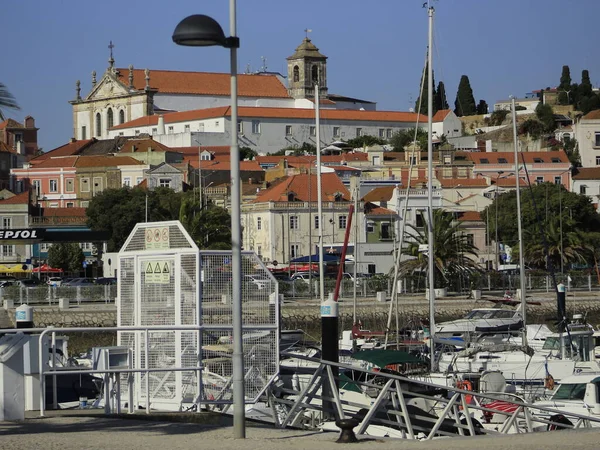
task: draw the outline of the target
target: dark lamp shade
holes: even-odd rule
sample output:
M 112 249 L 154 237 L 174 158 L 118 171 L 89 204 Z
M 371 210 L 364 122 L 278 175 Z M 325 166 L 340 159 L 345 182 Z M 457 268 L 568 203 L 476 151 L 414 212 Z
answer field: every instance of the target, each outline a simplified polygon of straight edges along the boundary
M 206 15 L 191 15 L 181 21 L 177 26 L 173 34 L 172 38 L 175 43 L 179 45 L 190 46 L 225 46 L 226 40 L 223 30 L 217 21 Z

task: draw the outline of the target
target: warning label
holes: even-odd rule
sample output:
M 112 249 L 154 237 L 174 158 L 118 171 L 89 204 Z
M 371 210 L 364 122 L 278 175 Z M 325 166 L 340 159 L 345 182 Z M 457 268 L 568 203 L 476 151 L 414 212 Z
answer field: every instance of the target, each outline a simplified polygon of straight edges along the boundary
M 147 228 L 145 231 L 145 249 L 169 249 L 169 227 L 160 227 L 158 228 Z
M 170 284 L 171 268 L 171 261 L 145 261 L 145 267 L 144 271 L 145 275 L 145 284 Z

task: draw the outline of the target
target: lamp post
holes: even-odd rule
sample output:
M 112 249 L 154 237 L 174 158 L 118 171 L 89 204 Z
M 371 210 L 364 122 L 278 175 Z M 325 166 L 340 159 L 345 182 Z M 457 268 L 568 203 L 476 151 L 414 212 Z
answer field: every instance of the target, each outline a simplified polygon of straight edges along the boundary
M 238 146 L 237 121 L 238 115 L 237 84 L 237 49 L 239 45 L 236 28 L 236 0 L 229 0 L 229 7 L 230 37 L 226 37 L 220 25 L 213 19 L 205 15 L 192 15 L 182 20 L 177 26 L 172 37 L 173 41 L 178 45 L 191 46 L 220 46 L 230 49 L 231 105 L 230 183 L 231 187 L 232 261 L 232 305 L 233 351 L 232 360 L 233 372 L 234 438 L 245 438 L 245 397 L 243 355 L 242 324 L 241 272 L 241 221 L 240 160 Z
M 495 201 L 496 205 L 495 210 L 495 267 L 497 272 L 499 268 L 499 253 L 498 230 L 498 197 L 499 193 L 498 188 L 498 180 L 503 177 L 500 176 L 505 172 L 501 171 L 498 171 L 498 175 L 496 178 Z

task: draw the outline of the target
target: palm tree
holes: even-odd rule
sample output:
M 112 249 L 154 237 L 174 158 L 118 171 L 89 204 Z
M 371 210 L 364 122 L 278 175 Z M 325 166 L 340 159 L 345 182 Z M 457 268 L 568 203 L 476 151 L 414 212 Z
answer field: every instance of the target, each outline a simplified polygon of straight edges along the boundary
M 476 261 L 478 255 L 476 246 L 469 241 L 467 237 L 460 228 L 459 222 L 455 220 L 453 214 L 438 209 L 433 212 L 434 227 L 433 231 L 434 243 L 435 287 L 447 286 L 451 279 L 480 271 Z M 428 265 L 428 254 L 419 251 L 419 247 L 428 244 L 428 224 L 425 219 L 424 228 L 418 228 L 409 224 L 407 233 L 408 239 L 406 246 L 402 249 L 402 253 L 414 258 L 401 262 L 399 268 L 401 273 L 406 274 L 417 272 L 426 272 Z
M 16 101 L 12 95 L 3 83 L 0 83 L 0 121 L 4 121 L 5 117 L 2 111 L 3 108 L 16 109 L 20 109 Z
M 562 233 L 560 228 L 559 219 L 549 221 L 546 231 L 546 242 L 548 249 L 548 257 L 555 270 L 561 267 L 561 261 L 564 268 L 570 263 L 584 261 L 588 251 L 583 234 L 568 223 L 564 223 Z M 525 249 L 525 257 L 529 265 L 544 268 L 546 267 L 546 252 L 543 243 L 539 242 L 537 234 L 527 241 L 529 242 Z

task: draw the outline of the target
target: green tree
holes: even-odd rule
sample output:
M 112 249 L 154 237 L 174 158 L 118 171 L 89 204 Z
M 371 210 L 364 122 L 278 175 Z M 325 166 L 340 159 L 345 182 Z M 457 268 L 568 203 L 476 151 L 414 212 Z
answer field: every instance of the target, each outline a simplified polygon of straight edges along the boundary
M 369 135 L 362 135 L 364 136 L 359 136 L 355 138 L 350 139 L 347 141 L 347 145 L 353 148 L 359 148 L 368 147 L 374 145 L 382 145 L 386 144 L 386 141 L 377 137 Z
M 252 160 L 257 156 L 257 152 L 246 146 L 244 146 L 239 148 L 240 158 L 240 160 Z
M 543 124 L 543 132 L 550 133 L 554 131 L 556 127 L 555 125 L 554 114 L 552 107 L 548 104 L 544 104 L 540 102 L 535 110 L 537 119 Z
M 121 247 L 137 223 L 146 221 L 146 210 L 149 221 L 156 221 L 175 220 L 179 217 L 179 213 L 181 201 L 180 194 L 175 192 L 168 188 L 158 188 L 151 191 L 141 188 L 134 188 L 124 187 L 117 189 L 107 189 L 93 197 L 86 211 L 88 219 L 87 224 L 93 230 L 109 231 L 111 237 L 108 242 L 108 251 L 119 251 Z
M 429 114 L 428 113 L 428 65 L 426 64 L 425 68 L 422 74 L 420 86 L 420 94 L 416 101 L 415 106 L 415 112 L 425 115 Z M 433 109 L 432 116 L 437 112 L 435 99 L 437 95 L 435 89 L 435 78 L 436 77 L 432 76 L 433 80 L 432 86 L 433 86 Z
M 589 71 L 584 69 L 582 71 L 581 82 L 578 87 L 579 87 L 578 95 L 581 97 L 587 97 L 591 96 L 593 92 L 592 85 L 590 78 Z
M 316 155 L 316 146 L 310 143 L 303 142 L 301 146 L 292 146 L 284 148 L 278 151 L 271 154 L 273 156 L 285 156 L 288 151 L 292 151 L 294 156 L 311 155 Z
M 456 98 L 455 103 L 455 114 L 460 117 L 463 116 L 467 116 L 476 114 L 476 105 L 469 79 L 467 75 L 462 75 L 459 84 Z
M 573 138 L 571 139 L 566 139 L 563 144 L 563 148 L 568 157 L 571 164 L 574 168 L 581 167 L 581 160 L 579 152 L 577 146 L 577 140 Z
M 539 245 L 543 245 L 543 238 L 540 232 L 540 224 L 544 231 L 544 236 L 549 244 L 557 240 L 550 235 L 556 231 L 557 224 L 552 222 L 557 221 L 559 225 L 562 217 L 562 232 L 565 243 L 568 236 L 573 237 L 572 241 L 574 250 L 576 246 L 575 236 L 579 233 L 590 233 L 600 229 L 600 217 L 596 212 L 589 197 L 568 191 L 563 186 L 550 183 L 540 183 L 521 190 L 521 213 L 524 241 L 525 255 L 527 264 L 531 266 L 540 267 Z M 518 236 L 516 218 L 516 194 L 514 190 L 500 195 L 483 211 L 482 215 L 490 236 L 495 236 L 497 228 L 499 242 L 506 244 L 514 248 L 518 247 Z M 578 259 L 574 251 L 566 258 L 571 262 L 577 262 L 573 258 Z M 535 201 L 537 212 L 534 208 L 532 197 Z
M 468 239 L 467 235 L 461 231 L 459 222 L 455 219 L 453 214 L 436 208 L 433 214 L 434 261 L 435 271 L 434 278 L 436 287 L 446 287 L 451 279 L 479 270 L 476 261 L 478 257 L 477 249 Z M 420 246 L 428 244 L 428 223 L 425 219 L 424 227 L 420 228 L 408 224 L 407 243 L 402 250 L 403 254 L 413 258 L 402 262 L 399 268 L 402 274 L 411 274 L 415 272 L 426 272 L 428 267 L 428 254 L 419 250 Z
M 558 103 L 561 105 L 565 105 L 570 104 L 570 99 L 569 95 L 571 90 L 571 79 L 569 66 L 565 65 L 562 67 L 562 71 L 560 79 L 560 83 L 558 89 L 559 92 L 558 97 Z
M 198 200 L 194 195 L 186 194 L 181 203 L 179 219 L 190 235 L 201 249 L 215 249 L 224 250 L 231 249 L 231 218 L 229 213 L 226 209 L 210 204 L 201 209 L 199 206 Z
M 82 270 L 82 265 L 85 258 L 83 251 L 77 243 L 55 243 L 48 249 L 48 262 L 51 267 L 61 269 L 65 272 L 78 273 Z
M 415 139 L 415 131 L 411 129 L 405 129 L 394 134 L 390 140 L 389 139 L 389 144 L 392 145 L 394 151 L 399 152 L 404 151 L 406 146 L 410 145 Z M 416 141 L 422 149 L 426 148 L 427 144 L 427 132 L 421 128 L 417 128 Z
M 490 116 L 488 122 L 489 126 L 497 126 L 502 125 L 507 116 L 510 112 L 510 111 L 502 109 L 498 109 L 500 110 L 493 111 Z
M 476 109 L 476 113 L 480 115 L 487 114 L 488 112 L 488 105 L 486 101 L 484 100 L 480 100 L 479 104 L 478 104 Z
M 16 101 L 5 85 L 2 83 L 0 83 L 0 121 L 4 121 L 6 118 L 3 112 L 3 109 L 13 109 L 18 110 L 20 108 Z
M 434 108 L 436 111 L 445 110 L 449 109 L 449 105 L 447 101 L 444 83 L 440 81 L 437 88 L 435 92 L 434 103 Z

